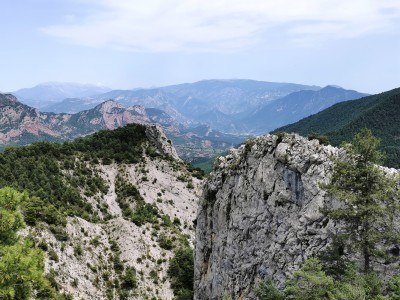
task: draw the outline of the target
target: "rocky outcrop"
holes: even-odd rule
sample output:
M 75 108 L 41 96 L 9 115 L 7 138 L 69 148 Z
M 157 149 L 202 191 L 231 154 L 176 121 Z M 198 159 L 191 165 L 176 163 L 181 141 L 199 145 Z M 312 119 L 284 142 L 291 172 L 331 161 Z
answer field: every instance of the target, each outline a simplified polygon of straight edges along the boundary
M 321 214 L 320 208 L 333 201 L 320 187 L 320 183 L 327 183 L 332 169 L 332 163 L 329 157 L 343 155 L 343 150 L 328 146 L 321 146 L 317 140 L 310 141 L 297 135 L 287 134 L 282 139 L 272 134 L 251 140 L 227 156 L 218 158 L 214 165 L 214 169 L 206 183 L 199 205 L 197 220 L 195 254 L 195 299 L 221 299 L 223 295 L 228 295 L 233 299 L 254 299 L 253 291 L 257 281 L 271 275 L 280 285 L 307 257 L 317 254 L 326 247 L 335 230 L 335 225 Z
M 172 144 L 171 140 L 167 139 L 163 131 L 159 126 L 156 125 L 146 126 L 146 135 L 150 142 L 152 142 L 162 154 L 171 158 L 175 160 L 181 161 L 181 160 L 178 155 L 175 148 Z

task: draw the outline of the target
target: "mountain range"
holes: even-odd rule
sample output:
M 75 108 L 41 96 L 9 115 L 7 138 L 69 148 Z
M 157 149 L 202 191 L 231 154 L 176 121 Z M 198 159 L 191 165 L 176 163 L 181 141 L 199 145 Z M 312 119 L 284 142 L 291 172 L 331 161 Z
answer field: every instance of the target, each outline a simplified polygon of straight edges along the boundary
M 366 95 L 358 92 L 331 86 L 324 87 L 287 83 L 266 82 L 250 80 L 237 80 L 205 80 L 193 83 L 188 83 L 156 88 L 128 90 L 114 90 L 86 97 L 75 96 L 66 98 L 62 100 L 40 108 L 41 110 L 59 113 L 75 113 L 93 108 L 100 103 L 112 99 L 127 107 L 138 105 L 148 108 L 156 108 L 164 111 L 178 122 L 187 125 L 207 125 L 215 130 L 233 134 L 262 134 L 282 125 L 294 122 L 328 107 L 337 102 L 359 98 Z M 36 89 L 33 89 L 31 98 L 37 97 Z M 50 96 L 53 90 L 50 85 Z M 25 92 L 24 97 L 28 96 Z
M 44 107 L 71 97 L 86 97 L 95 95 L 105 93 L 111 90 L 110 88 L 99 85 L 89 84 L 70 83 L 54 82 L 46 82 L 48 83 L 43 83 L 31 88 L 23 88 L 18 90 L 12 93 L 16 96 L 24 103 L 30 106 L 41 109 Z
M 304 90 L 292 93 L 282 98 L 276 100 L 265 105 L 255 113 L 242 122 L 252 130 L 259 133 L 264 132 L 262 133 L 268 132 L 278 127 L 291 123 L 319 112 L 339 102 L 347 100 L 357 99 L 368 95 L 352 90 L 348 90 L 338 87 L 328 86 L 316 91 L 310 90 Z
M 288 278 L 294 278 L 307 258 L 339 252 L 338 260 L 354 262 L 354 266 L 360 265 L 360 257 L 350 245 L 336 247 L 334 233 L 342 232 L 343 224 L 323 213 L 326 208 L 343 206 L 323 188 L 332 176 L 333 165 L 332 158 L 345 159 L 346 153 L 343 149 L 322 145 L 317 139 L 301 137 L 295 134 L 266 135 L 250 139 L 226 156 L 217 158 L 212 172 L 204 182 L 202 172 L 179 158 L 170 139 L 174 137 L 184 147 L 207 146 L 211 140 L 223 143 L 231 136 L 180 114 L 188 123 L 158 107 L 126 106 L 114 100 L 107 100 L 90 109 L 75 113 L 42 112 L 20 102 L 12 94 L 0 94 L 0 138 L 5 144 L 24 144 L 44 139 L 58 141 L 83 136 L 71 142 L 59 143 L 41 142 L 22 147 L 11 147 L 0 153 L 0 188 L 12 186 L 1 191 L 1 197 L 21 198 L 21 204 L 12 215 L 3 206 L 3 224 L 22 223 L 22 214 L 28 227 L 23 234 L 16 234 L 12 242 L 34 248 L 39 258 L 38 263 L 47 290 L 37 290 L 33 295 L 54 290 L 65 295 L 61 298 L 42 296 L 51 299 L 255 299 L 260 288 L 283 288 Z M 368 127 L 381 137 L 383 146 L 399 154 L 400 89 L 339 103 L 321 111 L 328 100 L 333 103 L 347 97 L 358 97 L 359 93 L 331 86 L 313 91 L 297 91 L 262 104 L 250 114 L 232 113 L 257 124 L 269 123 L 274 116 L 285 116 L 285 111 L 297 116 L 316 111 L 312 116 L 278 130 L 325 134 L 336 144 L 352 135 L 363 127 Z M 373 261 L 378 271 L 373 285 L 392 295 L 379 280 L 398 273 L 398 245 L 390 243 L 379 248 L 389 258 Z M 25 276 L 24 253 L 17 247 L 6 245 L 2 238 L 0 248 L 9 251 L 1 258 L 7 262 L 11 253 L 18 257 L 4 273 L 20 282 L 30 280 Z M 333 286 L 333 277 L 326 277 L 325 270 L 318 266 L 311 269 L 311 281 L 323 283 L 322 294 L 326 296 L 325 281 L 318 278 L 331 278 L 328 286 Z M 362 282 L 361 289 L 353 289 L 364 299 L 372 281 Z M 147 123 L 161 124 L 170 136 L 165 136 L 161 128 Z M 352 268 L 352 277 L 364 275 Z M 394 170 L 385 169 L 389 175 L 399 173 Z M 307 291 L 315 285 L 299 287 Z M 261 110 L 269 105 L 272 112 Z M 103 128 L 115 129 L 98 131 Z
M 0 94 L 0 147 L 11 145 L 25 145 L 37 141 L 60 141 L 69 140 L 104 129 L 114 129 L 131 123 L 148 124 L 159 124 L 168 133 L 168 137 L 176 142 L 179 153 L 182 158 L 190 161 L 198 157 L 211 157 L 243 141 L 243 137 L 226 134 L 213 130 L 207 126 L 195 126 L 191 128 L 180 124 L 165 112 L 155 108 L 146 108 L 137 105 L 126 108 L 114 100 L 108 100 L 91 109 L 72 114 L 64 113 L 53 113 L 41 112 L 37 109 L 21 103 L 12 94 Z

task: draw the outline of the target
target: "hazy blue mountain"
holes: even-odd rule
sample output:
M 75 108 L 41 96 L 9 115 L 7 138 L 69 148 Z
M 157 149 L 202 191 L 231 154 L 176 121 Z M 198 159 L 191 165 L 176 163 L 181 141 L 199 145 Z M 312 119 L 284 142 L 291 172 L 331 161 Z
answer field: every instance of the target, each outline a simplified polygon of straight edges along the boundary
M 236 122 L 253 113 L 267 103 L 285 96 L 293 92 L 304 90 L 319 90 L 321 87 L 287 83 L 279 83 L 248 80 L 235 80 L 206 80 L 193 83 L 188 83 L 156 88 L 131 90 L 115 90 L 96 96 L 83 98 L 79 101 L 75 99 L 69 99 L 61 103 L 46 107 L 45 111 L 64 112 L 75 112 L 93 107 L 97 104 L 109 99 L 114 99 L 126 107 L 134 105 L 139 105 L 149 108 L 159 108 L 182 123 L 201 123 L 206 124 L 216 129 L 228 132 L 241 132 L 242 125 Z
M 31 88 L 24 88 L 11 93 L 18 97 L 19 100 L 25 104 L 40 109 L 52 103 L 59 102 L 67 98 L 79 98 L 91 96 L 104 93 L 110 91 L 110 88 L 98 85 L 88 84 L 67 83 L 55 82 L 50 82 L 44 83 Z
M 328 86 L 317 91 L 307 90 L 292 93 L 278 100 L 268 103 L 255 113 L 242 121 L 248 128 L 251 131 L 255 133 L 266 133 L 278 127 L 295 122 L 303 118 L 319 112 L 339 102 L 356 99 L 366 96 L 367 94 L 358 92 L 353 90 L 346 90 L 340 87 Z
M 100 104 L 96 101 L 94 104 L 92 101 L 87 101 L 86 98 L 67 98 L 60 101 L 62 102 L 51 103 L 41 108 L 42 111 L 58 113 L 71 113 L 71 114 L 86 110 L 93 108 L 97 105 Z
M 334 86 L 328 86 L 322 89 L 320 87 L 290 83 L 281 83 L 250 80 L 234 79 L 230 80 L 205 80 L 193 83 L 188 83 L 144 89 L 124 90 L 112 90 L 92 96 L 78 96 L 68 97 L 41 108 L 42 111 L 74 114 L 82 111 L 91 109 L 103 102 L 111 99 L 116 101 L 126 108 L 138 105 L 148 109 L 159 109 L 175 120 L 175 122 L 191 128 L 201 125 L 205 125 L 218 131 L 233 134 L 262 134 L 281 126 L 291 123 L 318 112 L 338 102 L 359 98 L 367 95 L 353 91 Z M 46 90 L 36 89 L 43 92 L 42 99 L 50 99 L 49 95 L 45 96 Z

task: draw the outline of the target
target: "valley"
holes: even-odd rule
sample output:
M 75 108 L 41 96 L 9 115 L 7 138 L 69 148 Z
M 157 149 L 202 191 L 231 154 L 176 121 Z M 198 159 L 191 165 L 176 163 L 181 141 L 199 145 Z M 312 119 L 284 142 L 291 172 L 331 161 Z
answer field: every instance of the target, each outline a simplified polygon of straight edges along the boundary
M 252 0 L 174 1 L 59 0 L 1 1 L 0 35 L 2 42 L 0 60 L 2 74 L 0 82 L 0 300 L 400 300 L 400 1 L 295 0 L 281 1 Z
M 339 161 L 347 161 L 351 148 L 335 148 L 342 141 L 350 141 L 352 136 L 366 126 L 382 138 L 382 149 L 397 149 L 394 137 L 388 128 L 398 128 L 397 111 L 398 89 L 371 96 L 335 87 L 327 87 L 314 90 L 300 90 L 272 100 L 246 117 L 242 113 L 242 129 L 248 125 L 256 132 L 308 116 L 298 122 L 276 129 L 274 133 L 251 137 L 237 134 L 238 126 L 230 133 L 212 129 L 213 121 L 201 123 L 182 114 L 171 115 L 160 108 L 135 105 L 126 106 L 111 98 L 90 109 L 74 113 L 42 112 L 21 102 L 11 94 L 0 94 L 0 134 L 3 150 L 0 154 L 0 188 L 9 187 L 30 196 L 20 209 L 27 227 L 20 231 L 20 239 L 30 239 L 32 249 L 43 254 L 43 283 L 33 293 L 54 295 L 48 299 L 177 299 L 254 299 L 267 289 L 284 299 L 292 287 L 295 291 L 299 283 L 288 280 L 297 272 L 303 272 L 310 259 L 326 271 L 329 265 L 324 255 L 333 255 L 337 234 L 343 230 L 343 224 L 326 215 L 323 211 L 339 205 L 338 198 L 323 187 L 330 184 Z M 388 280 L 396 280 L 395 244 L 385 244 L 389 259 L 373 261 L 372 266 L 381 276 L 378 280 L 385 289 L 380 292 L 383 296 L 398 295 L 388 287 Z M 188 162 L 192 161 L 205 164 L 215 156 L 212 171 L 208 176 Z M 398 169 L 381 168 L 378 176 L 387 176 L 387 182 L 398 182 Z M 338 260 L 360 262 L 360 256 L 354 256 L 346 243 Z M 342 282 L 338 279 L 338 286 L 330 286 L 331 293 L 340 293 Z M 395 156 L 388 152 L 389 162 L 399 163 Z M 364 290 L 364 282 L 351 288 Z M 360 268 L 360 279 L 368 280 Z M 394 188 L 392 197 L 396 198 L 398 190 Z M 327 139 L 334 141 L 333 146 L 327 144 Z M 309 137 L 302 137 L 292 132 L 298 132 Z

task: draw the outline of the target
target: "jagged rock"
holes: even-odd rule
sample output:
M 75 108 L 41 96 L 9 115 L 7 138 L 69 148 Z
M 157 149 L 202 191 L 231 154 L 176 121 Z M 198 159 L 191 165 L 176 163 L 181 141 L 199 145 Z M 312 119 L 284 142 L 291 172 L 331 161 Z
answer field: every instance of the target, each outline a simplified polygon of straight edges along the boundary
M 180 161 L 182 161 L 181 160 L 178 155 L 175 148 L 172 144 L 171 140 L 168 140 L 160 126 L 154 125 L 150 125 L 146 127 L 146 135 L 149 140 L 153 143 L 162 154 L 167 156 L 175 160 Z
M 307 257 L 317 254 L 326 247 L 335 231 L 335 224 L 322 216 L 320 208 L 333 200 L 320 187 L 320 183 L 328 183 L 333 164 L 328 157 L 344 155 L 344 151 L 330 146 L 321 146 L 317 140 L 310 141 L 297 135 L 287 134 L 280 142 L 275 135 L 267 135 L 248 142 L 227 156 L 218 159 L 204 189 L 199 205 L 197 220 L 195 254 L 195 299 L 221 299 L 226 292 L 234 299 L 254 299 L 253 290 L 258 281 L 270 275 L 282 285 L 285 278 L 298 268 Z

